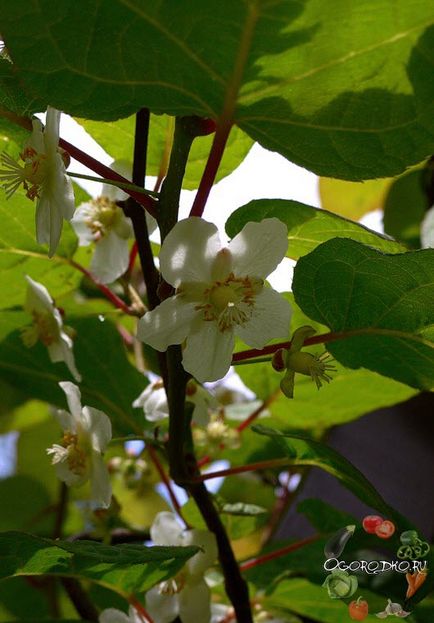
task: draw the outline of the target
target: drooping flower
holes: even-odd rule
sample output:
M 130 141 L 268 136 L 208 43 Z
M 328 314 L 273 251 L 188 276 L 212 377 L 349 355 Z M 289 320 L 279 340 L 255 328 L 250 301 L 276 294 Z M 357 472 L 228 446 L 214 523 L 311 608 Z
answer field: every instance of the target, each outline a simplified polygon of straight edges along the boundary
M 73 342 L 64 327 L 61 313 L 56 307 L 47 289 L 41 284 L 26 276 L 28 286 L 24 308 L 32 317 L 32 325 L 22 330 L 22 338 L 25 345 L 32 348 L 39 339 L 46 346 L 51 362 L 57 362 L 64 361 L 76 381 L 81 382 L 81 376 L 76 368 L 73 350 Z
M 58 147 L 59 139 L 60 112 L 48 106 L 45 129 L 37 117 L 32 120 L 33 130 L 20 155 L 24 165 L 18 163 L 6 153 L 2 154 L 0 159 L 6 169 L 0 170 L 0 177 L 8 198 L 16 191 L 21 184 L 25 187 L 27 197 L 32 200 L 37 199 L 36 214 L 36 236 L 38 244 L 49 244 L 48 256 L 52 257 L 57 248 L 60 238 L 64 219 L 71 220 L 75 209 L 73 188 L 70 178 L 66 175 L 65 164 L 69 164 L 69 156 Z
M 402 607 L 399 603 L 395 603 L 388 599 L 387 605 L 384 611 L 377 613 L 376 612 L 376 616 L 383 619 L 389 616 L 395 616 L 399 618 L 404 618 L 410 615 L 411 612 L 404 611 Z
M 128 267 L 129 261 L 129 249 L 128 240 L 133 234 L 131 219 L 127 218 L 116 202 L 125 200 L 129 197 L 125 192 L 113 185 L 104 184 L 101 196 L 81 204 L 77 209 L 71 222 L 78 237 L 80 246 L 87 246 L 93 242 L 95 243 L 95 248 L 91 262 L 90 269 L 101 283 L 111 283 L 124 274 Z M 131 166 L 123 161 L 115 161 L 112 165 L 112 169 L 127 178 L 131 176 Z M 147 213 L 148 232 L 152 233 L 156 227 L 156 221 Z
M 293 398 L 294 392 L 294 387 L 295 373 L 310 376 L 319 390 L 322 386 L 322 381 L 329 383 L 331 379 L 329 372 L 336 371 L 336 368 L 330 362 L 330 356 L 326 351 L 319 356 L 306 352 L 301 351 L 305 339 L 313 335 L 316 331 L 311 326 L 302 326 L 297 329 L 292 336 L 291 345 L 289 349 L 280 349 L 275 352 L 272 360 L 272 364 L 275 370 L 280 371 L 286 370 L 285 374 L 280 383 L 281 391 L 289 398 Z
M 47 453 L 52 456 L 52 463 L 55 467 L 57 475 L 68 486 L 81 486 L 89 480 L 91 487 L 91 499 L 101 507 L 106 508 L 110 505 L 111 495 L 110 477 L 102 456 L 112 436 L 111 423 L 107 415 L 101 411 L 92 407 L 81 407 L 81 395 L 78 387 L 71 382 L 60 382 L 59 385 L 66 395 L 69 411 L 57 410 L 56 415 L 64 432 L 63 438 L 60 444 L 55 444 L 47 449 Z
M 214 535 L 208 531 L 193 529 L 184 531 L 177 521 L 174 514 L 167 512 L 161 512 L 156 517 L 150 530 L 151 538 L 156 545 L 175 546 L 187 546 L 194 545 L 199 546 L 202 550 L 189 559 L 179 574 L 175 577 L 154 587 L 146 593 L 146 608 L 155 623 L 171 623 L 178 615 L 183 623 L 209 623 L 211 615 L 210 602 L 210 590 L 204 578 L 204 573 L 214 562 L 217 556 L 217 548 Z
M 133 403 L 132 406 L 136 408 L 143 408 L 144 414 L 146 419 L 151 422 L 157 422 L 166 419 L 169 415 L 169 410 L 166 393 L 164 387 L 163 381 L 159 379 L 148 385 L 145 389 Z M 194 407 L 192 419 L 195 423 L 204 426 L 209 422 L 209 410 L 218 408 L 218 403 L 214 396 L 208 392 L 205 388 L 199 385 L 190 378 L 186 388 L 186 400 L 193 403 Z
M 291 311 L 289 303 L 278 293 L 264 284 L 264 278 L 275 269 L 284 256 L 287 248 L 287 227 L 276 218 L 265 219 L 258 223 L 248 222 L 226 247 L 222 247 L 216 226 L 200 218 L 192 217 L 177 223 L 163 242 L 160 254 L 160 266 L 163 278 L 176 289 L 175 295 L 168 298 L 152 311 L 146 313 L 139 321 L 138 338 L 158 350 L 165 351 L 169 345 L 186 343 L 183 355 L 183 367 L 201 382 L 216 380 L 224 376 L 230 366 L 236 335 L 253 348 L 263 348 L 267 342 L 274 338 L 287 336 Z
M 421 224 L 421 229 L 420 233 L 422 248 L 434 248 L 434 206 L 427 211 Z

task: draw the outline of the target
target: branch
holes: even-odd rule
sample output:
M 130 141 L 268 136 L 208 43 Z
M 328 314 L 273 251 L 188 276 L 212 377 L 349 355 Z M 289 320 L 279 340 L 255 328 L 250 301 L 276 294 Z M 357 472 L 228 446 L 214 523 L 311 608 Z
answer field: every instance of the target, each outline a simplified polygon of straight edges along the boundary
M 297 550 L 313 542 L 317 541 L 320 537 L 320 535 L 315 535 L 293 543 L 285 547 L 263 555 L 241 564 L 240 567 L 243 572 L 277 558 Z

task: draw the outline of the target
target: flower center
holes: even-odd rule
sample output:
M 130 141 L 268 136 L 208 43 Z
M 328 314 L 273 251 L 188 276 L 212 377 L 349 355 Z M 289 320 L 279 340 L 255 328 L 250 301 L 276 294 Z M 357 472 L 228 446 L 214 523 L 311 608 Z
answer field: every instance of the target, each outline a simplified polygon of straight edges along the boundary
M 90 206 L 85 221 L 86 225 L 91 231 L 96 241 L 105 236 L 117 223 L 121 215 L 121 209 L 116 204 L 106 197 L 102 196 L 90 201 Z
M 67 449 L 67 461 L 69 470 L 77 475 L 82 476 L 87 472 L 87 456 L 85 451 L 79 444 L 78 435 L 70 432 L 71 431 L 65 431 L 61 444 L 61 445 Z
M 226 279 L 222 281 L 216 281 L 208 288 L 203 293 L 204 303 L 197 305 L 195 308 L 203 310 L 203 319 L 207 321 L 216 321 L 220 331 L 223 332 L 238 324 L 242 324 L 249 320 L 253 312 L 255 300 L 255 296 L 261 291 L 263 285 L 263 281 L 259 279 L 246 276 L 241 278 L 235 276 L 231 272 Z
M 22 332 L 22 339 L 25 346 L 30 347 L 34 346 L 39 339 L 47 348 L 59 339 L 59 328 L 55 318 L 51 313 L 42 313 L 32 310 L 33 324 L 31 327 L 25 327 Z
M 176 577 L 161 583 L 160 582 L 159 588 L 159 592 L 161 595 L 172 596 L 178 594 L 183 588 L 185 584 L 185 579 L 181 571 Z

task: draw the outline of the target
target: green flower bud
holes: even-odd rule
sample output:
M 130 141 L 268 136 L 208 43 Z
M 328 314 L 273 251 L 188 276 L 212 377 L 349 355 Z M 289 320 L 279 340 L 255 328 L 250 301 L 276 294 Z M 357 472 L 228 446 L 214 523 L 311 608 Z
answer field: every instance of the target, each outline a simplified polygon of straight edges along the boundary
M 328 594 L 330 598 L 335 599 L 349 598 L 357 591 L 358 583 L 356 576 L 351 576 L 345 571 L 336 570 L 327 576 L 323 584 L 323 586 L 327 588 Z

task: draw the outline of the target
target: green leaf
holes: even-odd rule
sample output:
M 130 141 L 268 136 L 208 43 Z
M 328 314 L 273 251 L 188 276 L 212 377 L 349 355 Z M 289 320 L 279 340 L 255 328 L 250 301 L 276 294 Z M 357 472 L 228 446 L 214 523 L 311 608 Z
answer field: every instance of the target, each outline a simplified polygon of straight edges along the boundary
M 411 171 L 395 180 L 389 189 L 385 199 L 383 220 L 385 232 L 404 243 L 411 248 L 420 248 L 420 226 L 426 212 L 430 207 L 428 197 L 424 189 L 424 179 L 427 174 L 425 169 Z
M 135 117 L 108 122 L 101 122 L 82 119 L 77 120 L 86 130 L 105 150 L 113 159 L 131 161 L 133 152 L 135 124 Z M 171 147 L 174 127 L 173 119 L 165 115 L 151 115 L 150 131 L 148 140 L 147 163 L 147 175 L 156 177 L 159 173 L 160 166 L 167 144 Z M 194 189 L 198 187 L 207 161 L 214 135 L 212 134 L 207 136 L 197 137 L 193 142 L 182 184 L 183 189 Z M 253 144 L 253 140 L 238 128 L 234 127 L 230 134 L 223 157 L 216 176 L 216 182 L 228 175 L 242 162 Z
M 92 318 L 71 319 L 67 317 L 66 323 L 75 329 L 74 350 L 76 365 L 83 378 L 80 388 L 82 395 L 82 404 L 96 407 L 108 414 L 112 421 L 114 435 L 141 433 L 146 426 L 146 421 L 141 410 L 132 408 L 132 403 L 147 385 L 147 380 L 128 361 L 121 337 L 112 323 L 104 319 Z M 12 387 L 24 388 L 29 398 L 44 400 L 62 408 L 66 405 L 64 392 L 59 388 L 58 383 L 70 377 L 70 373 L 63 362 L 51 364 L 46 348 L 40 343 L 30 349 L 24 346 L 19 331 L 11 331 L 0 344 L 0 368 L 2 376 Z M 0 334 L 3 316 L 12 316 L 12 312 L 0 314 Z
M 37 524 L 37 530 L 49 530 L 52 523 L 52 517 L 44 516 L 44 512 L 49 506 L 51 500 L 48 492 L 41 482 L 30 476 L 17 475 L 4 479 L 0 480 L 0 498 L 2 509 L 0 520 L 0 531 L 16 529 L 20 529 L 24 530 L 35 529 L 34 524 Z
M 429 389 L 434 386 L 434 343 L 429 336 L 429 329 L 434 323 L 434 250 L 429 249 L 394 255 L 387 255 L 353 241 L 345 239 L 333 239 L 319 246 L 315 251 L 299 260 L 294 272 L 293 289 L 296 302 L 309 317 L 328 326 L 340 339 L 327 343 L 327 348 L 332 355 L 345 366 L 352 368 L 364 367 L 419 389 Z
M 0 107 L 18 115 L 25 116 L 30 116 L 34 113 L 44 111 L 47 107 L 48 102 L 44 95 L 40 98 L 30 97 L 22 88 L 16 78 L 15 69 L 14 65 L 7 60 L 0 59 Z M 28 136 L 27 132 L 18 126 L 14 126 L 17 135 L 23 134 Z M 1 116 L 3 111 L 0 111 Z
M 433 107 L 434 84 L 427 79 L 433 67 L 432 7 L 424 0 L 387 0 L 379 5 L 376 0 L 359 0 L 353 5 L 340 0 L 332 12 L 327 0 L 234 3 L 227 0 L 191 0 L 187 5 L 169 0 L 145 4 L 138 0 L 65 0 L 54 5 L 50 0 L 1 0 L 2 31 L 18 77 L 27 90 L 58 108 L 82 117 L 111 120 L 130 115 L 145 105 L 155 112 L 176 115 L 195 114 L 216 119 L 222 114 L 265 147 L 279 152 L 292 161 L 325 176 L 357 180 L 382 176 L 392 176 L 434 152 L 434 124 Z
M 392 181 L 391 179 L 378 179 L 361 182 L 351 182 L 329 178 L 320 178 L 319 183 L 319 191 L 322 208 L 331 212 L 352 220 L 356 221 L 366 214 L 377 209 L 383 209 L 384 199 Z
M 198 551 L 198 547 L 147 547 L 140 545 L 123 545 L 109 546 L 87 541 L 71 542 L 47 539 L 19 532 L 8 532 L 0 534 L 0 580 L 17 576 L 38 576 L 42 575 L 75 577 L 81 579 L 87 579 L 105 586 L 127 598 L 133 593 L 146 591 L 155 584 L 167 580 L 178 572 L 189 558 Z
M 35 233 L 35 205 L 18 191 L 11 199 L 5 200 L 3 195 L 0 200 L 0 308 L 19 306 L 23 305 L 27 288 L 27 283 L 24 277 L 27 274 L 35 280 L 43 283 L 54 298 L 74 289 L 81 278 L 81 274 L 67 262 L 72 256 L 77 246 L 77 238 L 69 224 L 65 222 L 61 242 L 54 257 L 49 259 L 45 246 L 37 245 Z
M 326 591 L 321 587 L 301 578 L 295 578 L 282 581 L 271 595 L 265 597 L 264 602 L 265 608 L 294 612 L 302 616 L 309 617 L 309 620 L 316 621 L 320 623 L 348 623 L 349 619 L 347 604 L 341 600 L 329 599 Z M 386 599 L 364 589 L 363 596 L 368 601 L 371 612 L 378 612 L 384 610 Z M 364 619 L 365 623 L 373 623 L 378 620 L 373 613 Z
M 396 242 L 378 234 L 361 225 L 321 209 L 315 208 L 295 201 L 274 199 L 261 199 L 252 201 L 236 210 L 229 218 L 226 224 L 226 231 L 230 237 L 235 236 L 248 221 L 260 221 L 265 218 L 276 217 L 287 225 L 289 242 L 287 256 L 296 259 L 314 250 L 319 244 L 336 237 L 350 238 L 390 253 L 398 253 L 404 251 L 405 247 Z
M 288 457 L 288 462 L 292 465 L 319 467 L 339 480 L 342 484 L 367 505 L 378 510 L 388 517 L 398 516 L 396 512 L 387 504 L 373 486 L 358 469 L 353 466 L 349 461 L 333 449 L 321 443 L 308 438 L 283 433 L 264 426 L 256 425 L 251 428 L 258 433 L 272 438 L 279 447 L 284 456 Z
M 329 504 L 318 498 L 306 498 L 297 505 L 297 512 L 304 514 L 312 525 L 322 534 L 335 531 L 347 525 L 351 525 L 357 523 L 354 516 L 335 508 Z

